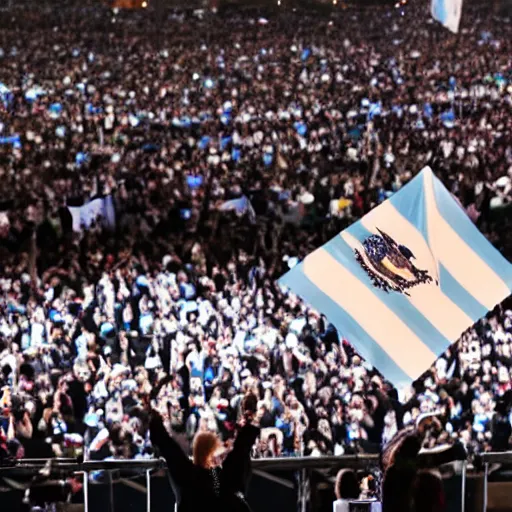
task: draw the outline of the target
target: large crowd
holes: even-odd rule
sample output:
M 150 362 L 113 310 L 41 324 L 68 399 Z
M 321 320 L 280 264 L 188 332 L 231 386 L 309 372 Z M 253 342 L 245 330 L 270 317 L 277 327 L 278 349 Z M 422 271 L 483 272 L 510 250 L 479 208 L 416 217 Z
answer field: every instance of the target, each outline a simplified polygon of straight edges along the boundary
M 30 3 L 0 12 L 0 364 L 2 448 L 15 457 L 83 455 L 92 459 L 152 457 L 145 406 L 151 399 L 185 441 L 201 430 L 218 431 L 227 442 L 232 437 L 242 397 L 250 390 L 257 395 L 261 435 L 253 450 L 255 457 L 373 452 L 422 412 L 440 411 L 445 431 L 430 444 L 460 440 L 470 453 L 508 447 L 511 423 L 509 398 L 512 379 L 512 313 L 505 302 L 460 338 L 411 389 L 400 394 L 364 361 L 328 320 L 277 284 L 277 279 L 310 252 L 399 189 L 424 166 L 429 164 L 488 238 L 508 259 L 512 257 L 512 23 L 498 13 L 465 4 L 461 31 L 457 37 L 432 21 L 425 2 L 365 10 L 337 9 L 330 14 L 285 10 L 268 14 L 252 11 L 221 13 L 141 10 L 124 12 L 94 5 L 39 6 Z

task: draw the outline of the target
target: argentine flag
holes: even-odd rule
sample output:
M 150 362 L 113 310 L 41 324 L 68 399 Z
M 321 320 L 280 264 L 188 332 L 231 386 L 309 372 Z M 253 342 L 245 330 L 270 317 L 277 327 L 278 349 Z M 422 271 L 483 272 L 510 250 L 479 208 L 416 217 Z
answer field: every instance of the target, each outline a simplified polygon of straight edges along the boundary
M 453 33 L 458 33 L 462 9 L 462 0 L 431 0 L 431 16 L 438 21 Z
M 479 319 L 510 295 L 512 288 L 512 265 L 486 240 L 428 166 L 399 191 L 330 241 L 312 253 L 280 279 L 280 283 L 302 298 L 327 317 L 362 356 L 398 388 L 409 385 L 423 374 L 445 350 Z

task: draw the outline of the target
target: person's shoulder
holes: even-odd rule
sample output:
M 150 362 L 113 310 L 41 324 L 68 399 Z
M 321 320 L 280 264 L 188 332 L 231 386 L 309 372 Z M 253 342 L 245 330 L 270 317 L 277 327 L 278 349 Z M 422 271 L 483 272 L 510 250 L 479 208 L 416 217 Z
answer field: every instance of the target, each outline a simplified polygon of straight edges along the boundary
M 251 423 L 246 423 L 241 429 L 241 431 L 246 431 L 254 435 L 258 435 L 260 433 L 261 429 L 260 427 Z

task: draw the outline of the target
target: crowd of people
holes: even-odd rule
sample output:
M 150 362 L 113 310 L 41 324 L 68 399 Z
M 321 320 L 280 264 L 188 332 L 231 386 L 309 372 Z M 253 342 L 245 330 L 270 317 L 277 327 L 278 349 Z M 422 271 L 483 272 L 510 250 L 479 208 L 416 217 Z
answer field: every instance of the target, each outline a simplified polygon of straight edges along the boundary
M 233 436 L 242 398 L 250 391 L 258 397 L 257 415 L 262 431 L 252 451 L 255 457 L 378 452 L 381 445 L 424 412 L 440 411 L 444 430 L 432 443 L 460 440 L 470 453 L 509 447 L 512 313 L 506 302 L 461 337 L 411 389 L 400 394 L 364 361 L 327 319 L 278 285 L 276 280 L 303 257 L 406 184 L 423 167 L 429 164 L 488 238 L 508 258 L 512 257 L 512 115 L 512 24 L 501 14 L 466 4 L 458 37 L 432 22 L 425 2 L 364 10 L 334 10 L 331 14 L 284 10 L 277 12 L 119 11 L 92 4 L 39 7 L 31 3 L 2 11 L 0 18 L 0 371 L 2 448 L 15 457 L 83 455 L 92 459 L 152 457 L 145 405 L 149 399 L 185 441 L 199 431 L 214 431 L 228 442 Z

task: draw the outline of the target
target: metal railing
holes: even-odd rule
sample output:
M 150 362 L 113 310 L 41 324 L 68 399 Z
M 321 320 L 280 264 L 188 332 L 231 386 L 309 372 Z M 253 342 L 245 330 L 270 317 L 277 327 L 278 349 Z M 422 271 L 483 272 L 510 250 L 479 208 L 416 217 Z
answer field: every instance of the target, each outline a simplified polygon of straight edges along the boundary
M 508 464 L 512 463 L 512 452 L 489 452 L 481 454 L 481 459 L 484 465 L 484 474 L 483 493 L 482 508 L 483 512 L 486 512 L 487 508 L 488 500 L 488 484 L 489 468 L 490 464 Z
M 48 474 L 56 475 L 69 474 L 84 474 L 83 488 L 85 512 L 89 512 L 89 477 L 91 473 L 102 471 L 110 472 L 114 471 L 137 470 L 144 472 L 146 481 L 146 511 L 151 512 L 151 471 L 165 469 L 166 465 L 164 459 L 138 460 L 124 460 L 90 461 L 79 462 L 74 459 L 56 458 L 54 459 L 21 459 L 11 466 L 0 467 L 0 477 L 5 476 L 11 477 L 33 475 L 41 472 L 44 468 Z M 252 468 L 256 471 L 272 470 L 277 471 L 299 471 L 300 485 L 304 484 L 301 479 L 307 478 L 308 470 L 334 468 L 365 468 L 378 466 L 379 460 L 379 455 L 347 455 L 349 456 L 313 457 L 265 458 L 252 460 Z M 109 483 L 112 487 L 112 478 Z
M 11 466 L 0 467 L 0 476 L 5 473 L 18 474 L 28 474 L 41 469 L 50 462 L 52 471 L 62 471 L 70 473 L 88 473 L 96 471 L 135 470 L 145 470 L 164 469 L 166 465 L 164 459 L 147 459 L 88 461 L 80 462 L 72 458 L 55 458 L 51 459 L 21 459 Z M 305 469 L 313 469 L 339 467 L 359 468 L 370 465 L 379 465 L 379 454 L 359 454 L 357 455 L 329 456 L 325 457 L 285 457 L 252 459 L 252 469 L 269 469 L 283 471 L 291 471 Z
M 134 460 L 86 461 L 80 462 L 74 459 L 55 458 L 57 459 L 24 459 L 17 461 L 14 465 L 0 468 L 0 476 L 33 475 L 41 471 L 46 466 L 49 473 L 54 474 L 73 474 L 80 473 L 84 475 L 83 491 L 85 512 L 89 512 L 89 477 L 91 473 L 101 471 L 107 472 L 129 470 L 139 470 L 145 472 L 147 493 L 146 506 L 147 512 L 151 511 L 151 471 L 165 469 L 166 465 L 164 459 Z M 252 466 L 253 470 L 296 471 L 305 478 L 308 471 L 316 469 L 340 468 L 362 468 L 377 467 L 379 463 L 379 455 L 362 454 L 356 455 L 321 457 L 301 457 L 253 459 Z M 487 453 L 482 455 L 482 460 L 485 468 L 484 475 L 484 487 L 483 508 L 485 512 L 487 505 L 487 482 L 490 463 L 503 463 L 512 462 L 512 452 L 504 453 Z M 465 510 L 465 503 L 467 468 L 467 461 L 463 461 L 461 473 L 461 511 Z M 112 479 L 109 483 L 112 487 Z

